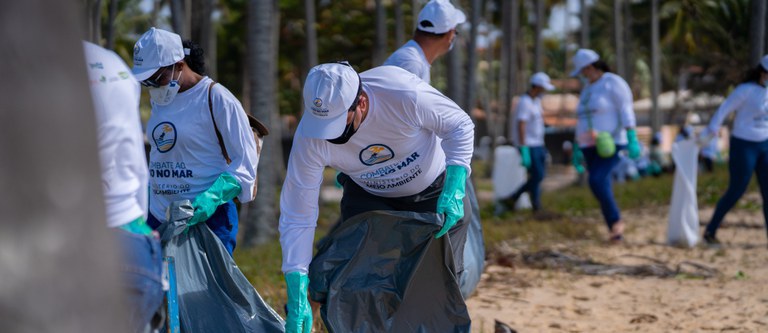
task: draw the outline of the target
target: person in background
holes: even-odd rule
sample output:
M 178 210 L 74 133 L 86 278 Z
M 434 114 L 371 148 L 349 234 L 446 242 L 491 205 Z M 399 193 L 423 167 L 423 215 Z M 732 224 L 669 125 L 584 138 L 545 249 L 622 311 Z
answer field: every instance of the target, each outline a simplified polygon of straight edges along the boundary
M 187 199 L 191 201 L 194 208 L 194 215 L 188 222 L 189 226 L 203 221 L 219 238 L 230 254 L 235 250 L 238 227 L 238 214 L 234 200 L 244 203 L 251 201 L 255 195 L 258 157 L 252 131 L 240 102 L 226 88 L 200 73 L 204 69 L 203 50 L 191 44 L 185 49 L 179 35 L 161 29 L 151 28 L 135 43 L 133 72 L 137 79 L 149 89 L 152 111 L 147 127 L 147 137 L 150 142 L 150 199 L 148 224 L 155 229 L 166 221 L 165 212 L 172 202 Z
M 634 113 L 632 92 L 626 81 L 616 74 L 611 73 L 609 66 L 603 61 L 595 51 L 588 49 L 579 49 L 572 59 L 574 66 L 571 76 L 578 76 L 584 85 L 581 92 L 577 115 L 576 141 L 586 161 L 590 188 L 600 204 L 601 210 L 609 231 L 609 241 L 616 244 L 623 240 L 624 225 L 612 191 L 611 171 L 619 162 L 618 152 L 623 149 L 627 149 L 629 158 L 636 159 L 640 154 L 641 150 L 635 129 L 636 122 Z
M 466 15 L 460 10 L 455 8 L 449 0 L 430 0 L 418 14 L 417 26 L 412 39 L 397 50 L 385 61 L 383 65 L 395 66 L 400 67 L 416 75 L 426 82 L 430 84 L 430 67 L 435 60 L 452 49 L 457 35 L 456 27 L 466 21 Z
M 122 254 L 122 274 L 128 303 L 126 308 L 129 312 L 129 328 L 131 332 L 149 332 L 160 325 L 151 321 L 161 307 L 164 295 L 162 284 L 162 255 L 159 239 L 146 224 L 148 171 L 145 157 L 139 112 L 140 87 L 127 66 L 117 54 L 89 42 L 83 42 L 93 104 L 96 116 L 101 173 L 107 218 L 106 225 L 112 229 Z
M 753 173 L 756 175 L 763 203 L 763 213 L 768 232 L 768 207 L 765 203 L 768 198 L 768 107 L 767 91 L 768 79 L 768 55 L 765 55 L 757 66 L 748 71 L 743 82 L 736 87 L 719 108 L 700 137 L 702 143 L 707 143 L 719 132 L 721 124 L 730 114 L 736 112 L 731 132 L 729 158 L 729 184 L 725 193 L 719 200 L 711 219 L 704 232 L 703 238 L 707 244 L 716 245 L 720 243 L 716 236 L 717 231 L 727 213 L 736 203 L 746 190 Z
M 510 135 L 521 153 L 521 163 L 528 171 L 528 180 L 510 196 L 502 201 L 506 207 L 512 209 L 522 194 L 527 192 L 530 196 L 534 213 L 541 209 L 540 194 L 540 184 L 545 176 L 547 150 L 544 144 L 544 123 L 541 104 L 541 95 L 546 91 L 551 91 L 555 88 L 550 82 L 550 78 L 544 73 L 540 72 L 533 75 L 530 79 L 530 87 L 526 93 L 520 96 L 511 125 L 513 133 Z

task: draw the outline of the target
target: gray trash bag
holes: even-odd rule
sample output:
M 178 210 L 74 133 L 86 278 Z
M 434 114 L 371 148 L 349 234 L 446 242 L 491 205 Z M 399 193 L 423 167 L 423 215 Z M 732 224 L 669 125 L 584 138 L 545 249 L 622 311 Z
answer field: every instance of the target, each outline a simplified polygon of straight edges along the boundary
M 262 298 L 239 269 L 216 235 L 203 223 L 192 226 L 185 234 L 186 223 L 193 215 L 193 209 L 189 200 L 183 200 L 172 204 L 169 211 L 169 220 L 157 229 L 162 234 L 161 241 L 165 256 L 174 256 L 176 264 L 179 313 L 182 332 L 198 333 L 207 332 L 284 332 L 284 321 Z
M 485 254 L 483 233 L 481 224 L 479 206 L 473 184 L 469 179 L 467 179 L 466 188 L 466 194 L 464 202 L 465 219 L 468 219 L 467 233 L 463 256 L 463 265 L 464 269 L 460 277 L 459 282 L 461 292 L 464 299 L 468 299 L 477 287 L 484 269 L 485 259 Z
M 310 297 L 321 304 L 321 315 L 329 332 L 345 333 L 364 332 L 416 332 L 425 333 L 470 332 L 470 318 L 457 281 L 449 237 L 433 238 L 441 228 L 443 222 L 433 213 L 423 213 L 384 211 L 371 211 L 353 217 L 336 226 L 318 247 L 318 251 L 309 266 Z

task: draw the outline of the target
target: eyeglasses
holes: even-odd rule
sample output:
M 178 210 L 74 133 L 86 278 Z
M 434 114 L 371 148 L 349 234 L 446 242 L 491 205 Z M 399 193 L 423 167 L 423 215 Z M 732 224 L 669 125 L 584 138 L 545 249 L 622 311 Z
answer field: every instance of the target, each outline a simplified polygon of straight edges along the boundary
M 142 81 L 140 82 L 143 86 L 155 88 L 160 87 L 160 83 L 159 82 L 166 71 L 168 67 L 164 67 L 158 74 L 154 79 L 150 78 Z

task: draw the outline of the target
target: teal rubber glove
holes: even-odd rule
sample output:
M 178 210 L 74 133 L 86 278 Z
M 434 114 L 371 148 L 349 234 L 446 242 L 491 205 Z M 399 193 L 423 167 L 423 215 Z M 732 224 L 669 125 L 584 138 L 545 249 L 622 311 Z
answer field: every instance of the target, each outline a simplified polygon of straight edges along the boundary
M 241 191 L 241 187 L 235 178 L 228 173 L 222 173 L 212 185 L 209 189 L 197 196 L 192 203 L 194 210 L 194 216 L 188 222 L 188 227 L 198 223 L 207 221 L 214 213 L 219 206 L 235 198 Z
M 577 144 L 574 144 L 573 149 L 572 164 L 576 170 L 578 174 L 581 174 L 585 172 L 584 167 L 582 163 L 584 157 L 583 156 L 583 152 L 582 152 Z
M 311 333 L 313 318 L 307 295 L 307 291 L 309 283 L 309 279 L 306 274 L 299 272 L 290 272 L 284 275 L 287 287 L 287 315 L 285 329 L 285 333 Z
M 530 168 L 531 164 L 530 150 L 528 146 L 521 146 L 520 148 L 522 162 L 521 160 L 522 167 L 523 166 L 526 168 Z
M 462 200 L 465 196 L 465 191 L 467 171 L 464 167 L 455 165 L 448 165 L 446 168 L 446 175 L 443 190 L 438 200 L 436 214 L 445 214 L 445 221 L 443 227 L 435 236 L 436 239 L 441 237 L 447 233 L 459 220 L 464 217 L 464 205 Z
M 627 130 L 628 147 L 629 157 L 632 159 L 636 159 L 640 157 L 641 149 L 637 136 L 636 131 L 633 127 Z

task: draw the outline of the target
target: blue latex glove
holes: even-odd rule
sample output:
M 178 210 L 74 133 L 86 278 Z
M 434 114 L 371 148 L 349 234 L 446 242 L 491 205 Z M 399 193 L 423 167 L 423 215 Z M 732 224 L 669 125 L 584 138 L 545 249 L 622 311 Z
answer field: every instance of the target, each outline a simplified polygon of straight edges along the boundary
M 290 272 L 285 274 L 285 279 L 287 287 L 287 315 L 285 329 L 285 333 L 311 333 L 313 318 L 307 295 L 307 291 L 309 283 L 309 279 L 306 274 L 299 272 Z
M 459 220 L 464 217 L 464 207 L 462 199 L 465 197 L 465 191 L 467 171 L 464 167 L 455 165 L 448 165 L 446 168 L 446 175 L 443 190 L 438 200 L 436 214 L 445 214 L 445 221 L 443 227 L 434 237 L 439 238 L 446 234 Z
M 636 131 L 633 127 L 627 130 L 628 147 L 627 147 L 630 159 L 636 159 L 640 157 L 641 149 L 637 136 Z
M 528 146 L 522 146 L 520 147 L 521 157 L 521 164 L 526 168 L 530 168 L 531 164 L 530 150 Z
M 582 152 L 577 144 L 574 144 L 573 149 L 572 164 L 578 173 L 581 174 L 585 172 L 582 162 L 584 158 L 583 156 L 583 152 Z
M 194 210 L 194 216 L 188 222 L 188 227 L 201 222 L 207 221 L 214 213 L 219 206 L 235 198 L 241 191 L 241 187 L 235 178 L 228 173 L 222 173 L 212 185 L 209 189 L 197 196 L 192 203 Z

